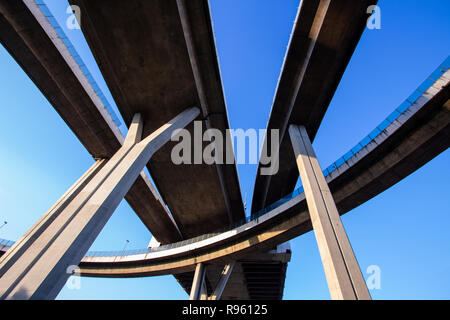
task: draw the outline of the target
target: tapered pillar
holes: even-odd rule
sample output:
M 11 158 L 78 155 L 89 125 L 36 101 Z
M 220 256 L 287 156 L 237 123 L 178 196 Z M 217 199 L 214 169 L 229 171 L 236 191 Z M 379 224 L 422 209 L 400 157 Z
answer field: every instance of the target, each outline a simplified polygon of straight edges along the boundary
M 42 233 L 70 203 L 81 191 L 92 178 L 96 175 L 106 162 L 104 159 L 96 161 L 90 169 L 72 186 L 69 189 L 32 227 L 17 241 L 14 244 L 0 259 L 0 277 L 8 270 L 11 265 L 30 247 L 34 240 L 42 234 Z
M 143 124 L 140 115 L 135 116 L 124 144 L 116 153 L 86 184 L 61 211 L 56 217 L 36 234 L 31 231 L 29 234 L 34 234 L 34 239 L 30 239 L 25 250 L 2 261 L 3 268 L 0 280 L 0 299 L 54 299 L 66 282 L 70 275 L 71 266 L 77 266 L 102 229 L 135 181 L 154 153 L 170 140 L 171 135 L 175 130 L 183 128 L 197 117 L 199 113 L 198 108 L 190 108 L 141 141 L 141 137 Z
M 200 298 L 200 300 L 208 300 L 208 293 L 206 283 L 206 271 L 205 274 L 205 278 L 203 282 Z
M 289 132 L 306 198 L 308 208 L 319 249 L 327 280 L 332 299 L 359 300 L 370 300 L 371 298 L 357 261 L 345 231 L 333 198 L 313 149 L 305 127 L 290 125 Z
M 224 290 L 235 265 L 235 261 L 234 261 L 226 265 L 225 266 L 221 274 L 221 276 L 215 290 L 214 291 L 210 298 L 210 300 L 220 300 L 222 296 Z
M 202 296 L 202 292 L 204 295 L 205 276 L 206 272 L 206 268 L 204 264 L 202 263 L 198 263 L 196 267 L 192 284 L 190 296 L 190 300 L 200 300 Z

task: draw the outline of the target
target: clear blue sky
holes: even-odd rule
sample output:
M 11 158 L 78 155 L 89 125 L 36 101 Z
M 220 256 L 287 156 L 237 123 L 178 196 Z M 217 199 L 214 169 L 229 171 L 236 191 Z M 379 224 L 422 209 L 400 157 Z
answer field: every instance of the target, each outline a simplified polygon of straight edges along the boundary
M 381 1 L 382 29 L 365 31 L 327 113 L 314 143 L 321 164 L 324 168 L 346 152 L 377 125 L 407 97 L 450 53 L 450 2 L 446 0 Z M 374 299 L 450 299 L 450 234 L 447 229 L 450 224 L 449 170 L 450 154 L 448 150 L 422 168 L 382 194 L 345 215 L 343 222 L 363 272 L 372 264 L 381 267 L 381 290 L 371 291 Z M 1 45 L 0 48 L 0 221 L 7 220 L 9 224 L 0 230 L 0 238 L 16 240 L 92 165 L 93 159 L 39 91 Z M 265 128 L 298 5 L 300 0 L 211 0 L 212 14 L 231 128 Z M 82 290 L 63 289 L 58 298 L 63 299 L 188 299 L 172 276 L 135 279 L 100 279 L 82 278 Z M 291 241 L 293 252 L 287 273 L 284 299 L 330 299 L 313 232 Z M 152 237 L 124 200 L 94 244 L 92 250 L 120 250 L 128 238 L 131 242 L 127 249 L 145 248 Z M 65 30 L 101 86 L 107 89 L 80 32 Z M 256 169 L 255 165 L 239 165 L 241 189 L 251 198 Z M 67 4 L 66 0 L 46 0 L 53 13 L 64 27 Z

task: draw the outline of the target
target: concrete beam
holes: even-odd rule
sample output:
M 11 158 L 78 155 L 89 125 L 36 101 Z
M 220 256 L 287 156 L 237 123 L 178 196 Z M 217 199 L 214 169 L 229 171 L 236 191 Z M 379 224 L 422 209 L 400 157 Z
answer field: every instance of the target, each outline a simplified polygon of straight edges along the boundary
M 127 136 L 126 137 L 123 146 L 129 146 L 127 147 L 133 146 L 138 143 L 140 142 L 142 136 L 143 126 L 143 121 L 142 117 L 140 113 L 136 113 L 138 114 L 135 114 L 130 125 Z
M 0 259 L 0 277 L 4 274 L 44 231 L 81 191 L 92 178 L 96 175 L 106 162 L 103 160 L 97 160 L 94 164 L 74 185 L 70 187 L 68 191 L 30 228 Z
M 205 280 L 203 282 L 201 290 L 200 300 L 208 300 L 208 296 L 207 283 L 206 285 L 207 281 L 206 272 L 205 273 Z
M 39 8 L 34 0 L 24 1 L 0 1 L 0 42 L 39 89 L 77 137 L 90 154 L 96 159 L 110 159 L 122 145 L 124 138 L 117 126 L 108 114 L 105 108 L 86 76 L 81 70 L 61 38 Z M 125 198 L 135 212 L 150 231 L 161 243 L 169 243 L 179 241 L 183 239 L 163 201 L 157 195 L 155 190 L 146 176 L 141 174 Z M 154 127 L 149 133 L 155 130 L 168 119 L 173 117 L 183 110 L 170 115 L 163 114 L 161 123 Z M 173 103 L 182 106 L 189 106 L 189 103 Z M 131 121 L 133 114 L 143 110 L 137 110 L 129 116 Z M 152 105 L 160 105 L 151 101 Z
M 190 296 L 190 300 L 200 300 L 202 295 L 203 292 L 204 294 L 204 289 L 206 269 L 205 265 L 202 263 L 198 263 L 196 267 L 192 285 Z
M 323 0 L 303 0 L 300 6 L 281 73 L 273 103 L 267 129 L 278 129 L 280 134 L 279 169 L 278 173 L 274 175 L 260 175 L 260 168 L 265 167 L 260 163 L 255 183 L 252 205 L 252 213 L 255 213 L 293 191 L 298 179 L 298 172 L 291 149 L 291 144 L 287 132 L 290 124 L 304 124 L 312 140 L 314 138 L 342 76 L 365 28 L 369 15 L 367 11 L 368 6 L 376 4 L 378 0 L 362 0 L 358 1 L 348 0 L 333 1 Z M 270 134 L 264 143 L 270 145 Z
M 414 104 L 414 108 L 397 119 L 395 123 L 386 128 L 386 133 L 380 136 L 347 161 L 348 164 L 344 170 L 338 169 L 326 177 L 340 214 L 346 213 L 386 190 L 450 147 L 450 101 L 450 87 L 447 80 L 425 92 L 426 99 L 420 99 Z M 79 275 L 93 277 L 144 277 L 193 272 L 197 263 L 202 262 L 209 264 L 208 273 L 214 264 L 221 266 L 229 261 L 247 259 L 257 252 L 267 252 L 282 243 L 311 231 L 312 227 L 304 193 L 303 193 L 255 220 L 224 234 L 182 247 L 144 254 L 131 255 L 117 259 L 108 256 L 86 257 L 81 262 Z M 234 276 L 240 263 L 235 268 Z
M 176 1 L 156 0 L 111 1 L 107 0 L 88 1 L 84 0 L 69 0 L 70 4 L 79 6 L 83 14 L 82 30 L 125 123 L 129 124 L 133 115 L 139 112 L 144 116 L 144 135 L 151 133 L 172 117 L 178 114 L 187 106 L 199 106 L 202 110 L 202 124 L 205 129 L 209 127 L 219 129 L 224 136 L 229 128 L 228 119 L 214 42 L 214 36 L 210 18 L 208 1 L 200 0 L 190 0 L 184 2 L 185 18 L 189 25 L 191 38 L 186 42 L 185 28 L 180 18 L 180 12 Z M 184 238 L 187 239 L 228 226 L 231 220 L 227 213 L 231 213 L 233 222 L 237 222 L 245 217 L 236 166 L 232 164 L 219 166 L 213 165 L 174 165 L 171 160 L 171 151 L 176 141 L 166 145 L 152 158 L 147 167 L 155 185 L 168 207 Z M 130 19 L 143 22 L 139 29 L 129 23 Z M 168 88 L 181 88 L 166 94 L 161 94 Z M 157 239 L 163 244 L 168 243 L 158 234 Z M 195 125 L 190 125 L 186 129 L 193 133 Z M 123 56 L 127 59 L 115 59 L 116 56 Z M 202 199 L 202 206 L 198 206 L 198 199 Z M 197 67 L 194 73 L 193 62 Z M 205 91 L 200 95 L 199 88 Z M 124 42 L 132 45 L 123 46 Z
M 203 81 L 202 74 L 194 38 L 188 12 L 187 3 L 185 0 L 177 0 L 177 6 L 186 43 L 188 53 L 197 90 L 202 111 L 204 116 L 208 115 L 210 108 L 208 104 L 207 91 Z M 229 224 L 233 224 L 233 209 L 228 188 L 225 181 L 223 164 L 216 164 L 217 172 L 228 216 Z M 233 147 L 229 144 L 232 139 L 225 139 L 225 143 L 227 143 L 225 150 L 226 153 L 234 151 Z M 205 119 L 206 129 L 210 129 L 213 128 L 207 116 Z M 242 209 L 241 205 L 238 209 Z
M 332 195 L 330 191 L 315 154 L 310 140 L 304 126 L 299 126 L 291 125 L 289 131 L 301 179 L 303 183 L 306 200 L 312 223 L 326 275 L 332 299 L 357 300 L 361 299 L 370 300 L 371 298 L 358 264 L 343 226 Z
M 226 265 L 225 265 L 225 266 L 221 274 L 221 276 L 216 288 L 210 298 L 210 300 L 220 300 L 221 298 L 226 285 L 235 265 L 235 261 L 234 261 Z
M 102 229 L 135 181 L 154 153 L 170 140 L 172 134 L 175 130 L 183 128 L 195 119 L 199 115 L 199 111 L 196 107 L 185 111 L 139 142 L 143 124 L 139 115 L 134 116 L 127 142 L 123 146 L 86 185 L 63 210 L 16 260 L 13 264 L 8 264 L 8 258 L 4 262 L 9 266 L 0 279 L 0 299 L 51 299 L 55 298 L 71 274 L 66 271 L 72 266 L 77 266 Z

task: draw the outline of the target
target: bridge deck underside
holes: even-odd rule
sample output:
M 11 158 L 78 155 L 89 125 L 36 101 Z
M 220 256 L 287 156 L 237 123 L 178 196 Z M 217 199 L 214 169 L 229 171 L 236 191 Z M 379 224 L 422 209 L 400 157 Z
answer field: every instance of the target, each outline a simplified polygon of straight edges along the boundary
M 176 1 L 159 0 L 151 1 L 139 0 L 114 2 L 103 0 L 94 1 L 70 0 L 71 4 L 80 6 L 84 16 L 82 29 L 125 122 L 128 126 L 135 113 L 141 113 L 144 118 L 144 138 L 172 118 L 187 108 L 195 106 L 201 107 L 203 114 L 196 120 L 201 120 L 204 128 L 216 128 L 224 132 L 229 126 L 222 88 L 208 6 L 206 1 L 187 1 L 186 9 L 193 34 L 193 40 L 198 57 L 195 61 L 200 67 L 207 99 L 207 106 L 200 103 L 197 83 L 193 73 L 192 65 L 194 58 L 189 54 L 185 35 Z M 187 164 L 175 165 L 171 157 L 171 152 L 176 142 L 170 142 L 157 152 L 148 164 L 148 168 L 157 187 L 168 206 L 184 237 L 189 238 L 226 226 L 245 217 L 236 169 L 234 164 L 220 166 L 201 164 L 191 165 Z M 193 137 L 194 124 L 187 127 Z
M 326 1 L 310 0 L 304 0 L 301 5 L 279 81 L 272 108 L 267 129 L 280 129 L 279 172 L 272 176 L 263 176 L 258 169 L 255 185 L 252 206 L 252 213 L 257 212 L 293 191 L 298 180 L 299 175 L 287 129 L 291 123 L 305 126 L 311 140 L 313 140 L 343 75 L 365 28 L 368 17 L 367 8 L 373 4 L 377 4 L 376 0 L 355 1 L 351 0 L 331 1 L 328 7 L 324 8 Z M 315 39 L 311 38 L 318 27 L 318 21 L 323 21 Z
M 268 261 L 264 262 L 260 261 L 247 261 L 245 262 L 238 262 L 235 266 L 222 295 L 222 300 L 281 300 L 283 296 L 285 276 L 286 276 L 287 262 Z M 216 265 L 208 265 L 207 270 L 206 279 L 208 295 L 212 293 L 219 280 L 219 276 L 224 266 Z M 174 276 L 187 293 L 190 293 L 194 272 L 179 274 Z

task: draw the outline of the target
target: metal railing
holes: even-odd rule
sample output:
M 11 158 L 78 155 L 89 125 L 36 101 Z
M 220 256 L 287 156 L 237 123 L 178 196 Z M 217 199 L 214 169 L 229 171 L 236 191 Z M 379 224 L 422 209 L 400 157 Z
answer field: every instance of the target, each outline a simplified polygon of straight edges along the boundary
M 450 67 L 450 55 L 439 67 L 435 69 L 431 75 L 396 109 L 370 133 L 348 152 L 324 170 L 325 177 L 327 176 L 345 163 L 380 135 L 389 125 L 393 123 L 403 114 L 433 85 Z
M 0 246 L 12 247 L 11 246 L 16 242 L 8 240 L 4 239 L 0 239 Z
M 108 101 L 105 95 L 97 83 L 75 48 L 47 6 L 44 0 L 35 0 L 42 13 L 46 18 L 60 38 L 76 62 L 97 95 L 102 102 L 105 108 L 117 126 L 120 126 L 121 124 L 120 120 Z

